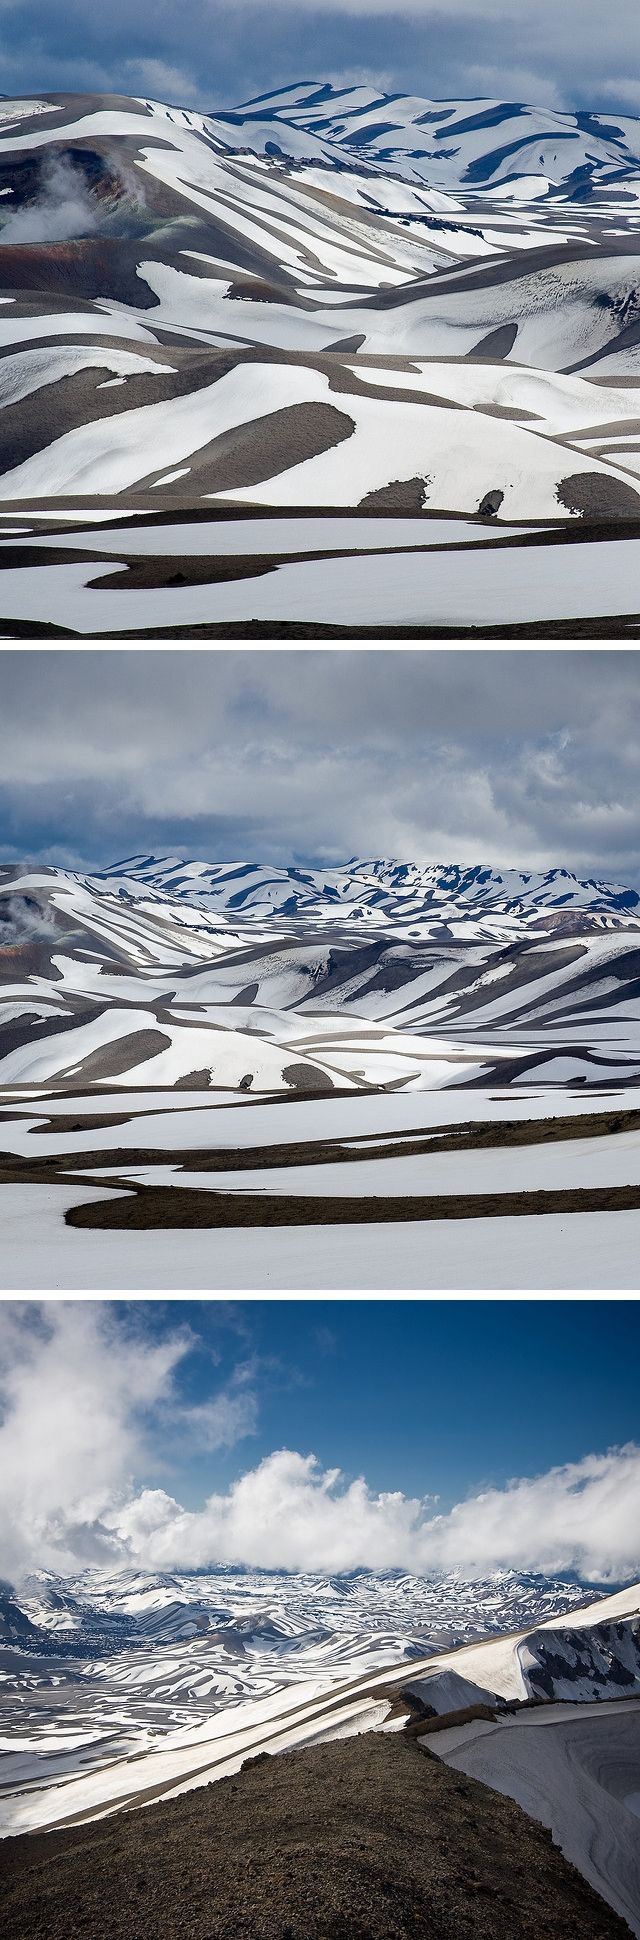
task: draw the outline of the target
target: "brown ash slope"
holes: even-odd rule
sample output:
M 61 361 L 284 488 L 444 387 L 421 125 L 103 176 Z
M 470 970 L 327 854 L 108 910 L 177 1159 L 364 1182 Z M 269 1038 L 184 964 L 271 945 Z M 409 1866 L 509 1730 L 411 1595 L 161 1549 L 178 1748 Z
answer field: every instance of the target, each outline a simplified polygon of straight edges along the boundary
M 547 1833 L 511 1802 L 439 1763 L 401 1732 L 386 1737 L 374 1734 L 250 1762 L 236 1777 L 163 1805 L 62 1832 L 4 1840 L 1 1851 L 4 1940 L 79 1940 L 99 1933 L 102 1940 L 348 1940 L 494 1940 L 499 1932 L 508 1940 L 624 1940 L 630 1930 L 563 1858 Z

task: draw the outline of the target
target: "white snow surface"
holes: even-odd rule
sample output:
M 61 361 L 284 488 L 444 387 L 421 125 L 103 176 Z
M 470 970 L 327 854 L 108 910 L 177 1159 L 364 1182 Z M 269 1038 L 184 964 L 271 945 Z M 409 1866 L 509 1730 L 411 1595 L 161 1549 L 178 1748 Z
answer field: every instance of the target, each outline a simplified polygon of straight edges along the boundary
M 101 581 L 113 572 L 113 565 L 71 564 L 5 568 L 1 581 L 3 619 L 47 622 L 55 610 L 61 624 L 86 637 L 112 637 L 123 633 L 160 635 L 168 627 L 247 624 L 253 620 L 274 624 L 308 622 L 357 628 L 399 625 L 448 629 L 503 626 L 638 616 L 640 609 L 640 540 L 629 538 L 537 547 L 487 546 L 456 551 L 395 552 L 385 549 L 362 556 L 333 558 L 329 572 L 325 561 L 288 562 L 261 576 L 201 585 L 138 590 L 102 588 Z
M 640 1185 L 640 1131 L 611 1138 L 571 1140 L 549 1146 L 539 1145 L 450 1153 L 430 1153 L 423 1156 L 359 1159 L 357 1163 L 318 1164 L 228 1173 L 182 1171 L 173 1166 L 157 1166 L 118 1173 L 145 1183 L 170 1184 L 178 1188 L 290 1196 L 365 1198 L 381 1196 L 400 1197 L 569 1190 L 611 1185 Z M 108 1167 L 102 1176 L 111 1176 Z
M 122 382 L 130 375 L 142 372 L 162 376 L 173 367 L 147 357 L 114 347 L 88 347 L 73 345 L 24 351 L 19 355 L 6 355 L 0 359 L 0 407 L 12 405 L 45 386 L 90 369 L 106 369 L 117 374 L 114 381 Z
M 640 1239 L 640 1211 L 581 1213 L 422 1222 L 211 1230 L 109 1231 L 74 1229 L 63 1224 L 67 1207 L 105 1197 L 105 1188 L 72 1185 L 2 1185 L 1 1190 L 2 1247 L 0 1255 L 0 1286 L 6 1291 L 42 1290 L 153 1291 L 157 1290 L 275 1292 L 462 1292 L 637 1292 Z
M 599 1706 L 572 1706 L 569 1715 L 564 1705 L 506 1719 L 495 1725 L 476 1723 L 429 1737 L 429 1749 L 449 1764 L 516 1800 L 529 1815 L 552 1829 L 554 1839 L 566 1857 L 628 1923 L 634 1935 L 640 1935 L 640 1854 L 637 1819 L 624 1794 L 636 1792 L 640 1775 L 640 1706 L 638 1699 Z
M 183 556 L 231 555 L 281 553 L 351 551 L 365 552 L 495 543 L 495 529 L 464 519 L 378 517 L 374 520 L 356 517 L 234 518 L 218 522 L 214 515 L 199 523 L 180 522 L 179 529 L 168 524 L 143 526 L 129 532 L 119 524 L 115 530 L 100 530 L 99 551 L 125 559 L 127 555 L 161 557 L 178 541 Z M 74 533 L 55 534 L 56 549 L 72 551 L 96 545 L 95 534 L 83 532 L 81 523 Z M 501 526 L 499 536 L 512 539 L 521 535 L 521 526 Z M 38 534 L 30 539 L 30 546 L 44 549 L 52 542 Z M 2 536 L 11 539 L 13 530 L 8 526 Z

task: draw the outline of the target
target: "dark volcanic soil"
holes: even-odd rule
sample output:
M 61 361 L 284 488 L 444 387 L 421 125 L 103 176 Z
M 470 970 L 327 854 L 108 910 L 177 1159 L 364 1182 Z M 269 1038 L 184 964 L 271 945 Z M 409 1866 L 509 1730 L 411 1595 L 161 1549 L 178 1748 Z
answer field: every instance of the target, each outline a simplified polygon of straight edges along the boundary
M 311 1197 L 260 1192 L 220 1191 L 111 1180 L 111 1197 L 70 1207 L 64 1215 L 66 1226 L 95 1230 L 219 1229 L 224 1228 L 381 1224 L 605 1212 L 640 1210 L 640 1185 L 432 1196 Z M 11 1176 L 20 1177 L 18 1167 Z
M 5 1840 L 0 1848 L 3 1940 L 410 1940 L 601 1940 L 629 1940 L 629 1930 L 552 1846 L 551 1836 L 511 1802 L 440 1763 L 403 1735 L 370 1735 L 252 1762 L 240 1774 L 167 1803 L 61 1832 Z

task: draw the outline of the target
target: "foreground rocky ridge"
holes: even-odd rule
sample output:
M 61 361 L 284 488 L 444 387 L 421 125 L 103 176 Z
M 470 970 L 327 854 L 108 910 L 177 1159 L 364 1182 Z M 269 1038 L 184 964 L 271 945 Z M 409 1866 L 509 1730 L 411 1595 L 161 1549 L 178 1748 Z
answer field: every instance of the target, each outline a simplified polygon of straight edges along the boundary
M 5 1940 L 78 1940 L 89 1931 L 110 1940 L 345 1940 L 488 1940 L 501 1930 L 512 1940 L 624 1940 L 630 1930 L 555 1849 L 550 1836 L 514 1804 L 430 1758 L 412 1739 L 397 1733 L 390 1737 L 371 1735 L 250 1762 L 238 1776 L 165 1805 L 68 1831 L 4 1841 L 0 1852 Z

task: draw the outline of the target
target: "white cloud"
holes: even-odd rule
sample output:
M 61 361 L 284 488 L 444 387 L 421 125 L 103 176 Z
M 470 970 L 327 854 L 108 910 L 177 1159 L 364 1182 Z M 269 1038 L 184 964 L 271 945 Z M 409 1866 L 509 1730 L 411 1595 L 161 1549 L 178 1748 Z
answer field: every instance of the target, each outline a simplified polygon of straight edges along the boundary
M 0 934 L 4 947 L 33 940 L 52 940 L 56 938 L 56 924 L 54 918 L 43 910 L 32 908 L 28 898 L 18 895 L 7 899 L 5 907 L 2 912 L 3 922 Z
M 223 1447 L 233 1447 L 237 1441 L 256 1432 L 258 1411 L 257 1395 L 250 1389 L 243 1388 L 236 1377 L 232 1381 L 229 1389 L 202 1403 L 177 1411 L 177 1417 L 188 1433 L 192 1447 L 213 1451 Z
M 259 652 L 194 654 L 185 648 L 179 657 L 152 652 L 37 654 L 4 653 L 0 741 L 1 794 L 18 857 L 42 852 L 42 828 L 48 830 L 47 861 L 108 860 L 161 846 L 219 861 L 238 854 L 265 861 L 340 860 L 355 853 L 539 868 L 561 864 L 585 876 L 636 881 L 640 758 L 640 689 L 637 658 L 622 651 L 414 652 Z
M 198 90 L 192 76 L 177 66 L 152 57 L 125 62 L 125 76 L 127 86 L 137 93 L 144 93 L 148 98 L 181 106 L 194 104 L 198 97 Z
M 355 16 L 366 19 L 391 16 L 416 18 L 425 26 L 433 22 L 460 19 L 467 21 L 481 20 L 484 25 L 506 21 L 518 24 L 521 36 L 526 26 L 541 33 L 553 22 L 558 30 L 558 13 L 556 0 L 537 0 L 525 24 L 522 19 L 522 0 L 430 0 L 398 0 L 298 0 L 298 6 L 318 17 Z M 594 24 L 602 23 L 601 10 L 594 0 L 566 0 L 567 14 L 590 16 Z M 634 19 L 634 12 L 627 3 L 619 10 L 630 28 Z M 291 0 L 273 0 L 273 4 L 291 12 Z M 219 0 L 207 0 L 211 13 L 219 14 Z M 238 4 L 254 7 L 256 0 L 238 0 Z
M 404 89 L 437 98 L 468 97 L 487 89 L 497 97 L 521 98 L 543 106 L 559 99 L 568 107 L 581 103 L 596 108 L 605 94 L 606 76 L 637 75 L 640 34 L 637 0 L 620 0 L 606 11 L 597 0 L 538 0 L 526 8 L 521 0 L 297 0 L 277 0 L 266 8 L 251 0 L 224 7 L 221 0 L 138 0 L 133 23 L 129 0 L 109 0 L 108 23 L 87 13 L 86 0 L 66 0 L 64 33 L 51 0 L 0 0 L 0 15 L 7 21 L 0 63 L 6 93 L 51 89 L 131 90 L 211 110 L 304 78 L 366 81 L 391 92 Z M 614 87 L 606 99 L 633 105 L 632 82 L 622 82 L 617 101 Z M 132 60 L 132 41 L 140 51 L 138 61 Z
M 141 1325 L 127 1324 L 103 1303 L 55 1302 L 48 1305 L 0 1305 L 0 1571 L 6 1577 L 34 1566 L 65 1567 L 120 1553 L 122 1545 L 112 1526 L 120 1506 L 131 1501 L 135 1477 L 157 1467 L 176 1438 L 193 1449 L 227 1447 L 254 1430 L 256 1405 L 253 1390 L 238 1376 L 207 1400 L 191 1407 L 182 1403 L 176 1381 L 177 1370 L 194 1343 L 190 1330 L 183 1327 L 151 1341 Z
M 599 97 L 606 101 L 610 100 L 618 105 L 622 104 L 630 115 L 637 115 L 640 111 L 640 80 L 631 75 L 626 76 L 621 74 L 614 78 L 601 81 L 599 88 Z
M 465 68 L 464 88 L 466 95 L 504 101 L 544 105 L 545 109 L 562 109 L 565 103 L 561 89 L 554 80 L 545 77 L 542 96 L 540 71 L 531 66 L 522 66 L 517 59 L 507 61 L 471 62 Z
M 631 1446 L 486 1491 L 439 1515 L 432 1499 L 417 1500 L 396 1492 L 372 1492 L 362 1477 L 347 1483 L 337 1469 L 323 1470 L 315 1457 L 286 1449 L 275 1452 L 238 1479 L 225 1494 L 213 1494 L 200 1511 L 187 1511 L 161 1490 L 143 1491 L 113 1515 L 110 1524 L 132 1559 L 151 1568 L 203 1566 L 218 1562 L 331 1573 L 360 1567 L 409 1569 L 418 1572 L 459 1569 L 471 1577 L 502 1566 L 553 1574 L 573 1568 L 584 1578 L 598 1581 L 633 1576 L 640 1568 L 640 1448 Z
M 177 1372 L 195 1340 L 187 1327 L 150 1338 L 143 1317 L 128 1319 L 101 1302 L 0 1307 L 0 1391 L 4 1417 L 0 1431 L 0 1572 L 11 1579 L 38 1565 L 60 1571 L 100 1560 L 151 1568 L 200 1567 L 221 1562 L 316 1572 L 399 1567 L 419 1572 L 458 1569 L 471 1576 L 504 1566 L 553 1573 L 572 1569 L 588 1580 L 616 1580 L 640 1573 L 640 1447 L 630 1445 L 485 1490 L 441 1514 L 435 1497 L 412 1498 L 397 1490 L 374 1492 L 362 1476 L 349 1481 L 337 1468 L 323 1468 L 314 1455 L 284 1448 L 273 1452 L 195 1509 L 186 1509 L 162 1487 L 140 1486 L 140 1476 L 161 1473 L 166 1451 L 179 1440 L 182 1456 L 231 1445 L 256 1429 L 256 1365 L 240 1363 L 224 1388 L 192 1406 L 181 1399 Z

